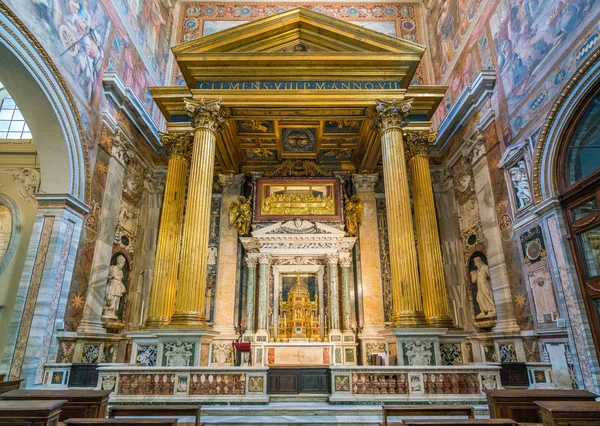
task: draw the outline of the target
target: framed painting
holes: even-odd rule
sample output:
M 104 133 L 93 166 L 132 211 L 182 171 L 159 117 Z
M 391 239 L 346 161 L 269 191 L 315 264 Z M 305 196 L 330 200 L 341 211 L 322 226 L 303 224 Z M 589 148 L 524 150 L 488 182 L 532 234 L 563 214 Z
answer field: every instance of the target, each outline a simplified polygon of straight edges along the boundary
M 292 220 L 298 218 L 315 221 L 336 222 L 342 222 L 341 188 L 339 180 L 335 178 L 307 179 L 292 179 L 265 178 L 257 180 L 255 200 L 255 222 Z

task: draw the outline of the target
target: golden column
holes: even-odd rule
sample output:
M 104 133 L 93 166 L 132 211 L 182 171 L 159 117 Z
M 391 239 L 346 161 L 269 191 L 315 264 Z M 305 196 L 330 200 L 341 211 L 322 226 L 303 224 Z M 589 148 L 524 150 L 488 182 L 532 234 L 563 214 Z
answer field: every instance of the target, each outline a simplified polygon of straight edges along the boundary
M 389 247 L 393 308 L 392 327 L 421 327 L 427 324 L 423 311 L 413 227 L 413 223 L 402 132 L 405 117 L 411 109 L 413 100 L 401 99 L 394 100 L 377 100 L 377 107 L 372 115 L 374 127 L 381 132 L 382 157 L 388 227 Z
M 415 220 L 420 271 L 420 278 L 422 289 L 424 312 L 430 325 L 436 327 L 452 327 L 445 280 L 433 193 L 429 160 L 429 153 L 430 145 L 437 139 L 437 132 L 424 131 L 419 132 L 405 131 L 404 136 L 406 147 L 406 154 L 411 175 L 412 182 Z
M 203 328 L 207 327 L 205 320 L 205 299 L 208 243 L 216 140 L 216 135 L 222 130 L 225 123 L 224 113 L 220 105 L 220 100 L 186 100 L 185 105 L 186 111 L 191 118 L 191 123 L 194 130 L 194 139 L 188 187 L 188 192 L 183 233 L 178 286 L 174 313 L 171 322 L 171 327 L 190 327 Z
M 154 328 L 162 328 L 168 324 L 173 314 L 178 274 L 181 235 L 183 223 L 183 214 L 187 171 L 192 151 L 192 133 L 182 134 L 174 134 L 160 133 L 161 141 L 167 150 L 169 157 L 157 249 L 155 268 L 152 283 L 148 317 L 145 327 Z

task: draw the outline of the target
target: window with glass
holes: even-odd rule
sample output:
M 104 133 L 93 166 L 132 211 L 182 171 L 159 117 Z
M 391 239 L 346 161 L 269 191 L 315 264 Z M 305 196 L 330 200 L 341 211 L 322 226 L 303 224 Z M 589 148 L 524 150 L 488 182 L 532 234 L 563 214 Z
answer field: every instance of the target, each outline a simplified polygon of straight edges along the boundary
M 564 136 L 562 154 L 563 167 L 559 171 L 562 188 L 562 203 L 565 209 L 568 227 L 578 275 L 588 314 L 588 318 L 592 329 L 598 355 L 600 358 L 600 277 L 600 87 L 578 106 Z
M 8 96 L 2 100 L 0 108 L 0 139 L 31 139 L 31 134 L 23 116 L 21 113 L 12 97 Z
M 568 185 L 572 185 L 590 175 L 600 169 L 600 94 L 597 94 L 587 106 L 580 116 L 577 125 L 574 126 L 566 152 L 567 172 Z

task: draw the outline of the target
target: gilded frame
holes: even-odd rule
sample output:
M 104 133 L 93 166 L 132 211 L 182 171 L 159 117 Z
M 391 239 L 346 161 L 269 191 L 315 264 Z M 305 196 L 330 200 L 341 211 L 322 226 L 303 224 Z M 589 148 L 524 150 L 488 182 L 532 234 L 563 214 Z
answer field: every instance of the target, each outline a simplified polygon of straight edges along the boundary
M 279 178 L 261 178 L 256 181 L 254 219 L 257 222 L 268 222 L 292 220 L 298 218 L 306 220 L 326 222 L 341 222 L 343 217 L 341 198 L 341 187 L 339 179 L 335 178 L 320 178 L 316 179 L 310 178 L 297 179 Z M 287 188 L 296 186 L 307 187 L 322 186 L 331 188 L 331 195 L 333 199 L 333 210 L 332 214 L 309 214 L 298 212 L 292 212 L 288 214 L 267 213 L 263 208 L 267 188 L 274 186 Z

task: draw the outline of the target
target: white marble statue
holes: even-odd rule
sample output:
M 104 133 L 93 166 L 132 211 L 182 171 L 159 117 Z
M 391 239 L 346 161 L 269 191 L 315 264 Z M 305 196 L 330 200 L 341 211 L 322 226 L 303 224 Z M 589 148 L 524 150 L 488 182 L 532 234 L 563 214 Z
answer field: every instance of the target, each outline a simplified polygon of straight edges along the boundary
M 173 366 L 190 366 L 194 356 L 194 344 L 189 342 L 183 342 L 179 340 L 173 343 L 165 343 L 164 348 L 164 356 L 166 361 L 165 365 L 168 367 Z
M 516 193 L 518 204 L 518 209 L 528 206 L 532 201 L 532 197 L 528 180 L 527 175 L 525 163 L 524 161 L 519 161 L 516 166 L 510 169 L 510 173 L 511 177 Z
M 116 265 L 111 265 L 109 271 L 108 282 L 106 290 L 106 298 L 103 313 L 103 317 L 111 319 L 117 319 L 116 312 L 119 307 L 121 298 L 126 292 L 126 288 L 123 282 L 123 269 L 126 263 L 126 258 L 122 255 L 117 255 Z
M 218 254 L 218 250 L 216 246 L 209 246 L 208 251 L 208 255 L 207 264 L 210 265 L 216 265 L 216 261 Z
M 481 257 L 477 256 L 473 260 L 476 269 L 472 270 L 470 273 L 472 283 L 477 284 L 477 294 L 476 299 L 479 305 L 481 312 L 476 317 L 477 319 L 482 318 L 491 317 L 495 315 L 496 311 L 492 291 L 488 265 L 484 263 Z

